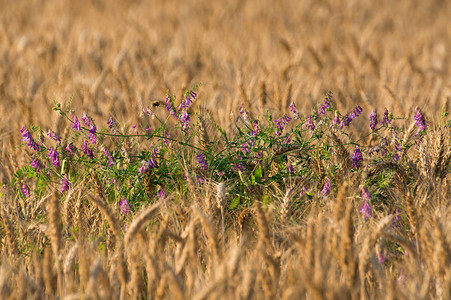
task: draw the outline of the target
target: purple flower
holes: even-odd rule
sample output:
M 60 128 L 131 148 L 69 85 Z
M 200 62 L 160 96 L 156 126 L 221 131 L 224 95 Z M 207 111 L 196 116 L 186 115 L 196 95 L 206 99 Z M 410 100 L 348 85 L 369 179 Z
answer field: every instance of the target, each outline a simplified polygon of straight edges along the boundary
M 291 164 L 290 163 L 287 167 L 288 172 L 292 174 L 296 173 L 295 172 L 294 166 Z
M 82 117 L 81 119 L 85 122 L 83 123 L 87 126 L 90 126 L 90 118 L 91 117 L 87 116 L 86 112 L 84 112 Z
M 153 157 L 159 156 L 157 155 L 160 153 L 160 149 L 157 147 L 155 147 L 152 152 Z
M 357 105 L 352 112 L 346 115 L 343 119 L 341 124 L 341 128 L 342 130 L 344 126 L 349 126 L 351 122 L 359 116 L 360 116 L 363 110 L 359 105 Z
M 200 184 L 205 182 L 205 181 L 204 177 L 199 175 L 200 176 L 196 176 L 198 180 L 199 185 Z
M 36 169 L 37 173 L 41 174 L 42 165 L 41 164 L 39 160 L 35 157 L 34 158 L 32 161 L 31 166 Z
M 180 105 L 178 109 L 179 112 L 183 111 L 181 110 L 186 110 L 190 107 L 193 102 L 191 99 L 190 95 L 187 95 Z
M 242 144 L 241 146 L 242 148 L 241 150 L 244 156 L 245 155 L 248 153 L 252 153 L 251 152 L 250 146 L 248 142 L 246 142 Z
M 384 111 L 383 119 L 381 123 L 381 125 L 385 126 L 386 125 L 390 125 L 392 122 L 391 118 L 390 120 L 390 115 L 387 108 L 385 108 L 385 113 Z
M 163 137 L 163 141 L 165 145 L 168 145 L 169 143 L 168 139 L 164 138 Z M 172 137 L 171 136 L 168 132 L 165 136 L 168 138 Z
M 283 132 L 284 128 L 292 119 L 292 118 L 285 114 L 284 116 L 276 120 L 275 121 L 276 125 L 278 129 L 276 132 L 277 135 L 280 136 L 281 136 L 282 132 Z
M 49 158 L 52 158 L 53 162 L 53 164 L 57 167 L 61 166 L 60 165 L 59 155 L 57 151 L 52 148 L 54 147 L 50 147 Z
M 49 129 L 47 133 L 48 136 L 52 139 L 58 142 L 61 142 L 61 138 L 62 140 L 61 136 L 60 136 L 51 130 Z
M 178 119 L 178 117 L 172 103 L 171 99 L 169 95 L 167 95 L 166 100 L 166 108 L 167 110 L 170 114 L 171 115 L 176 119 Z
M 28 146 L 32 149 L 36 151 L 40 151 L 40 147 L 34 140 L 31 134 L 26 128 L 24 125 L 23 128 L 21 130 L 23 141 L 27 143 Z
M 93 151 L 89 149 L 88 144 L 89 144 L 88 140 L 85 140 L 85 141 L 82 148 L 84 153 L 89 157 L 91 158 L 89 159 L 93 159 L 94 157 Z
M 110 166 L 110 167 L 114 165 L 115 163 L 114 159 L 111 155 L 108 149 L 106 147 L 104 150 L 105 155 L 108 159 L 108 166 Z
M 256 119 L 256 121 L 254 121 L 254 131 L 251 132 L 253 137 L 256 137 L 258 135 L 259 127 L 259 123 Z
M 372 198 L 372 197 L 367 187 L 365 186 L 362 188 L 361 189 L 362 199 L 367 200 L 371 200 Z
M 394 161 L 397 162 L 399 160 L 400 156 L 401 152 L 402 154 L 403 149 L 399 142 L 399 141 L 396 137 L 395 144 L 395 154 Z
M 131 206 L 128 201 L 126 197 L 125 197 L 121 199 L 120 204 L 121 213 L 123 214 L 127 214 L 131 213 Z
M 65 175 L 61 181 L 62 188 L 61 190 L 63 194 L 64 192 L 69 190 L 69 189 L 72 184 L 67 175 L 66 176 Z
M 30 197 L 30 191 L 28 186 L 24 183 L 21 188 L 23 194 L 28 198 Z
M 66 149 L 65 147 L 66 153 L 67 151 L 70 155 L 74 155 L 76 150 L 75 145 L 74 147 L 72 143 L 69 144 L 68 143 Z
M 243 121 L 248 122 L 249 120 L 248 113 L 244 107 L 242 103 L 240 107 L 240 114 Z
M 82 130 L 81 129 L 79 120 L 77 116 L 75 116 L 74 123 L 72 127 L 74 129 L 78 131 Z
M 149 164 L 143 161 L 140 168 L 139 169 L 139 173 L 142 175 L 146 174 L 149 170 L 148 165 Z
M 374 109 L 370 115 L 370 126 L 371 130 L 375 130 L 378 123 L 377 117 L 377 113 Z
M 420 111 L 418 107 L 415 108 L 416 116 L 414 117 L 416 121 L 416 125 L 418 126 L 419 130 L 420 131 L 424 131 L 427 127 L 428 125 L 426 120 L 424 116 Z
M 157 164 L 153 158 L 152 156 L 147 162 L 144 161 L 140 164 L 142 164 L 141 168 L 139 170 L 140 174 L 143 175 L 149 171 L 149 170 L 154 168 L 158 165 Z
M 415 118 L 417 127 L 418 127 L 418 131 L 415 135 L 415 136 L 418 140 L 418 142 L 421 142 L 428 124 L 424 116 L 420 111 L 418 107 L 415 108 L 416 114 L 414 118 Z
M 357 145 L 356 148 L 352 158 L 352 167 L 355 168 L 359 169 L 362 166 L 363 158 L 362 154 L 359 147 Z
M 313 132 L 316 127 L 313 121 L 311 116 L 309 116 L 309 117 L 306 127 L 307 125 L 307 128 L 311 130 Z
M 295 107 L 294 101 L 292 101 L 290 105 L 289 106 L 289 107 L 293 114 L 293 118 L 296 119 L 300 118 L 299 117 L 299 111 L 298 113 Z
M 165 200 L 167 196 L 166 195 L 166 194 L 162 188 L 158 193 L 159 199 L 161 200 Z
M 363 206 L 361 207 L 360 211 L 361 215 L 365 217 L 365 220 L 368 220 L 371 216 L 372 218 L 372 208 L 369 202 L 370 201 L 365 201 Z
M 330 106 L 332 100 L 333 94 L 331 91 L 328 91 L 327 95 L 326 95 L 324 104 L 321 107 L 319 111 L 319 115 L 323 114 L 324 115 L 327 109 L 330 108 L 331 104 Z
M 117 133 L 118 129 L 117 131 L 117 124 L 114 120 L 113 117 L 110 117 L 107 123 L 109 127 L 112 131 L 113 133 Z
M 327 177 L 326 176 L 324 186 L 322 192 L 324 196 L 328 196 L 331 192 L 332 185 L 331 184 L 331 180 Z
M 188 111 L 184 111 L 180 118 L 180 122 L 184 131 L 187 131 L 189 129 L 190 123 L 190 115 L 186 112 Z
M 197 160 L 200 165 L 202 165 L 203 169 L 206 171 L 207 171 L 209 167 L 204 155 L 204 154 L 200 153 L 202 154 L 197 155 Z
M 97 125 L 93 124 L 89 132 L 90 133 L 90 137 L 92 144 L 95 144 L 96 142 L 96 126 Z

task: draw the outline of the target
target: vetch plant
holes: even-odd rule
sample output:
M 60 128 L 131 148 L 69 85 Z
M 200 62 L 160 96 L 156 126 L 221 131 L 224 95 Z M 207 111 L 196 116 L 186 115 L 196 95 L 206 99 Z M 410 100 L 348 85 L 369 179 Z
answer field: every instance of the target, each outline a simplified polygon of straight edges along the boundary
M 114 202 L 120 200 L 121 211 L 125 213 L 157 198 L 166 199 L 166 194 L 178 191 L 179 196 L 171 197 L 176 202 L 185 194 L 189 185 L 185 176 L 186 168 L 195 175 L 197 184 L 228 180 L 235 183 L 228 193 L 236 200 L 231 207 L 241 209 L 253 205 L 255 194 L 262 189 L 269 191 L 266 202 L 276 198 L 277 189 L 284 188 L 291 178 L 300 177 L 304 183 L 301 197 L 306 194 L 312 199 L 315 194 L 322 198 L 333 195 L 332 183 L 337 181 L 341 169 L 346 169 L 346 174 L 356 174 L 371 185 L 385 178 L 365 178 L 365 171 L 383 161 L 393 160 L 399 162 L 400 155 L 416 142 L 408 140 L 388 143 L 386 132 L 396 134 L 395 129 L 389 126 L 395 118 L 386 109 L 382 121 L 378 123 L 376 110 L 371 113 L 369 121 L 370 132 L 356 140 L 340 143 L 340 137 L 346 137 L 351 122 L 362 114 L 363 109 L 358 105 L 344 116 L 336 109 L 332 92 L 328 92 L 323 103 L 309 115 L 303 115 L 297 111 L 294 101 L 289 106 L 292 117 L 285 114 L 273 121 L 273 116 L 268 113 L 265 118 L 251 118 L 244 105 L 240 105 L 236 125 L 237 133 L 234 137 L 217 125 L 213 126 L 218 134 L 215 140 L 209 138 L 205 126 L 207 120 L 201 115 L 188 113 L 199 97 L 195 89 L 186 92 L 178 106 L 176 96 L 166 96 L 167 119 L 158 119 L 149 106 L 144 115 L 151 116 L 159 124 L 142 127 L 137 123 L 131 128 L 120 129 L 114 118 L 110 117 L 103 128 L 85 112 L 80 121 L 69 105 L 65 109 L 56 100 L 54 110 L 67 120 L 72 131 L 66 136 L 60 136 L 50 129 L 46 133 L 55 144 L 50 144 L 42 139 L 38 144 L 30 131 L 24 126 L 21 131 L 23 140 L 33 151 L 30 168 L 25 168 L 17 174 L 17 179 L 23 181 L 24 177 L 34 177 L 37 181 L 35 194 L 42 195 L 51 184 L 58 183 L 63 194 L 80 182 L 93 169 L 99 180 L 86 183 L 93 189 L 100 184 L 107 201 Z M 418 127 L 417 138 L 426 134 L 427 123 L 417 108 L 415 120 Z M 347 151 L 352 151 L 347 166 L 344 160 L 331 160 L 336 154 L 345 155 Z M 360 142 L 373 134 L 376 138 L 376 145 L 368 146 Z M 367 200 L 364 211 L 367 217 L 371 206 Z M 28 197 L 29 192 L 21 186 L 22 196 Z M 32 127 L 32 132 L 40 132 L 40 127 Z M 196 161 L 196 165 L 190 166 L 185 162 Z M 334 142 L 330 139 L 333 132 L 336 138 Z M 380 198 L 382 194 L 378 193 L 376 199 Z M 199 144 L 195 142 L 200 135 Z M 388 187 L 383 185 L 382 191 Z

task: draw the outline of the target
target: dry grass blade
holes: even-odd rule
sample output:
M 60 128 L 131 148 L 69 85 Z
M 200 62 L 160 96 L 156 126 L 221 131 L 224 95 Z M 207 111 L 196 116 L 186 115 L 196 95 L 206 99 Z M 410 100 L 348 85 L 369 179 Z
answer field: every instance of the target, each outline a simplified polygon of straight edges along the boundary
M 103 200 L 96 196 L 92 195 L 88 195 L 89 200 L 94 203 L 105 216 L 107 219 L 109 223 L 116 240 L 116 244 L 119 245 L 120 243 L 121 233 L 121 229 L 120 222 L 118 217 L 113 211 L 109 205 Z
M 127 232 L 125 236 L 125 243 L 126 249 L 130 247 L 131 247 L 131 241 L 135 238 L 138 233 L 151 219 L 155 217 L 156 214 L 158 214 L 160 207 L 160 205 L 161 204 L 157 203 L 152 206 L 151 207 L 144 210 L 138 215 L 135 218 L 128 228 Z

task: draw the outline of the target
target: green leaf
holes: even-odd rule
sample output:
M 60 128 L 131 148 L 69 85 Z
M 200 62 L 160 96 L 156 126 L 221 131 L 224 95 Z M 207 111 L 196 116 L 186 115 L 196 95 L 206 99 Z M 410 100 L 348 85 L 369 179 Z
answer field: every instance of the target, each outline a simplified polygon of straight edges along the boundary
M 253 179 L 253 184 L 257 183 L 261 183 L 261 180 L 263 176 L 262 175 L 262 168 L 260 164 L 255 170 L 254 172 Z
M 234 209 L 237 207 L 240 202 L 240 197 L 239 196 L 235 197 L 232 201 L 232 202 L 229 207 L 229 209 L 233 210 Z

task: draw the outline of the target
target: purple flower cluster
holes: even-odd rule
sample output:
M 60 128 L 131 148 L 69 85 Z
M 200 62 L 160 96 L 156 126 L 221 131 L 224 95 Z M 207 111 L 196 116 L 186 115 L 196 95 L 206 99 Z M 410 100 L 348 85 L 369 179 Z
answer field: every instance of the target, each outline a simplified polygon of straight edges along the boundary
M 378 123 L 377 117 L 377 113 L 374 109 L 370 115 L 370 126 L 371 130 L 375 130 Z
M 154 168 L 158 165 L 152 156 L 147 162 L 143 161 L 142 164 L 141 168 L 139 170 L 140 174 L 142 175 L 146 174 L 149 170 Z
M 418 107 L 415 108 L 416 116 L 414 117 L 416 121 L 416 125 L 418 126 L 419 130 L 420 131 L 424 131 L 427 127 L 427 122 L 424 116 L 420 111 Z
M 328 91 L 327 95 L 326 93 L 325 101 L 321 107 L 318 113 L 319 115 L 323 114 L 323 115 L 327 112 L 325 111 L 331 107 L 331 103 L 332 101 L 333 95 L 332 91 Z
M 342 121 L 341 124 L 341 128 L 342 130 L 344 126 L 349 126 L 351 122 L 359 116 L 360 116 L 363 110 L 358 104 L 353 111 L 345 116 Z
M 292 119 L 292 118 L 285 114 L 284 116 L 276 120 L 275 121 L 276 125 L 278 129 L 276 132 L 277 135 L 280 136 L 281 136 L 282 132 L 283 132 L 284 128 Z
M 115 165 L 115 161 L 114 159 L 107 148 L 104 148 L 104 151 L 105 155 L 108 159 L 108 166 L 110 166 L 110 167 L 114 165 Z
M 84 123 L 86 126 L 90 126 L 90 122 L 93 120 L 85 113 L 87 112 L 84 112 L 82 118 L 81 118 Z
M 69 143 L 65 149 L 67 153 L 71 154 L 69 155 L 74 155 L 76 151 L 76 147 L 71 143 Z
M 113 117 L 110 117 L 107 123 L 109 127 L 112 131 L 113 133 L 117 133 L 117 124 L 114 120 Z
M 64 193 L 64 192 L 69 190 L 71 185 L 72 185 L 72 183 L 68 177 L 67 174 L 66 177 L 65 175 L 61 181 L 62 189 L 61 187 L 61 192 Z
M 90 133 L 90 137 L 92 144 L 95 144 L 96 142 L 96 131 L 97 129 L 95 124 L 93 123 L 89 132 Z
M 209 168 L 208 164 L 205 157 L 203 153 L 200 154 L 195 157 L 197 157 L 197 161 L 202 167 L 206 172 Z
M 359 169 L 362 166 L 363 158 L 362 154 L 360 150 L 359 146 L 356 146 L 356 148 L 353 154 L 352 161 L 352 167 L 355 168 Z
M 47 133 L 48 137 L 49 137 L 54 140 L 58 142 L 61 142 L 61 138 L 62 140 L 61 136 L 60 136 L 51 130 L 49 129 Z
M 204 183 L 205 181 L 205 180 L 203 176 L 198 175 L 198 176 L 195 177 L 198 179 L 198 184 Z
M 381 123 L 381 125 L 386 126 L 387 124 L 387 126 L 391 124 L 392 122 L 392 120 L 390 116 L 390 113 L 389 113 L 387 108 L 385 108 L 385 113 L 384 111 L 383 119 Z
M 323 196 L 327 197 L 331 192 L 331 189 L 332 187 L 330 178 L 326 177 L 325 180 L 325 181 L 322 192 Z
M 186 112 L 188 111 L 184 111 L 181 116 L 180 118 L 180 122 L 184 131 L 187 131 L 189 129 L 190 125 L 190 115 Z
M 166 108 L 167 110 L 170 114 L 171 115 L 176 119 L 178 119 L 177 113 L 176 112 L 173 106 L 173 104 L 169 95 L 167 95 L 166 100 Z
M 89 143 L 88 140 L 85 140 L 85 141 L 82 148 L 84 153 L 91 159 L 95 158 L 94 157 L 93 151 L 88 147 Z
M 420 111 L 418 107 L 416 107 L 415 110 L 416 114 L 414 118 L 416 122 L 417 128 L 418 126 L 418 131 L 415 135 L 416 138 L 421 142 L 422 139 L 424 135 L 424 133 L 428 125 L 428 124 L 424 116 Z
M 368 220 L 371 216 L 372 218 L 372 208 L 369 202 L 367 201 L 365 201 L 363 206 L 361 207 L 360 212 L 365 218 L 365 220 Z
M 254 121 L 254 131 L 251 132 L 252 136 L 255 137 L 258 135 L 259 129 L 259 123 L 256 119 L 256 121 Z
M 193 91 L 189 91 L 185 96 L 185 98 L 183 102 L 180 105 L 178 109 L 179 112 L 183 111 L 181 110 L 186 110 L 190 107 L 193 102 L 193 100 L 196 100 L 197 95 L 198 94 Z
M 399 139 L 397 138 L 395 138 L 395 154 L 394 161 L 396 162 L 398 161 L 403 150 L 402 146 L 399 142 Z
M 360 211 L 361 215 L 365 217 L 365 220 L 368 220 L 373 215 L 372 212 L 372 208 L 369 202 L 372 198 L 372 197 L 367 187 L 365 185 L 361 190 L 362 199 L 366 200 L 365 201 L 364 204 L 361 208 Z
M 59 155 L 57 151 L 51 147 L 50 146 L 49 153 L 49 159 L 50 157 L 53 161 L 53 164 L 57 167 L 61 166 L 60 165 Z
M 130 214 L 131 212 L 131 206 L 126 197 L 123 197 L 120 202 L 120 207 L 122 215 L 123 214 Z
M 290 174 L 294 174 L 295 173 L 295 169 L 293 165 L 292 164 L 288 164 L 287 169 Z
M 386 137 L 385 137 L 378 146 L 375 146 L 371 148 L 370 149 L 368 152 L 369 155 L 374 155 L 372 154 L 377 153 L 381 152 L 382 156 L 385 156 L 387 153 L 388 152 L 386 148 L 388 146 L 388 142 Z
M 298 111 L 296 110 L 295 105 L 293 100 L 290 105 L 289 106 L 289 107 L 293 114 L 293 118 L 295 119 L 299 119 L 299 115 L 300 115 Z
M 35 170 L 36 168 L 37 173 L 41 174 L 42 166 L 42 165 L 39 160 L 35 157 L 34 156 L 31 164 L 31 165 Z
M 27 143 L 28 146 L 32 149 L 36 151 L 40 151 L 40 147 L 34 140 L 31 134 L 24 125 L 23 128 L 21 130 L 23 141 Z
M 75 116 L 74 121 L 74 123 L 72 127 L 74 129 L 77 131 L 81 131 L 81 126 L 79 120 L 77 116 Z
M 158 193 L 159 199 L 161 200 L 165 200 L 167 198 L 166 194 L 162 188 Z
M 244 156 L 245 155 L 248 153 L 251 153 L 251 150 L 249 146 L 248 142 L 244 142 L 241 146 L 241 150 Z
M 249 118 L 248 113 L 244 107 L 243 104 L 241 104 L 240 109 L 240 115 L 242 119 L 245 123 L 248 123 L 249 122 Z
M 316 127 L 313 121 L 311 116 L 310 115 L 308 121 L 306 125 L 309 130 L 313 132 Z
M 21 188 L 22 192 L 25 196 L 25 197 L 29 198 L 30 196 L 30 191 L 28 186 L 24 183 Z

